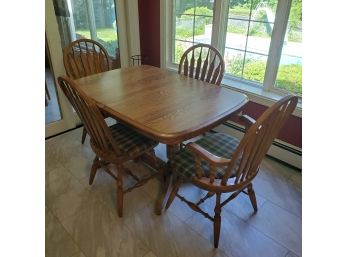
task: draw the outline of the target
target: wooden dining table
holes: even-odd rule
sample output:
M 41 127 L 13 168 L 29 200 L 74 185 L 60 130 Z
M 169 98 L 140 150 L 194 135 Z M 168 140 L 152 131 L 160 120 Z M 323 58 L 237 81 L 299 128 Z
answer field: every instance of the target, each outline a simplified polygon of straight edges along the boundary
M 76 80 L 84 92 L 95 101 L 100 108 L 118 121 L 147 136 L 167 146 L 168 169 L 170 170 L 170 163 L 181 142 L 191 139 L 208 131 L 227 120 L 244 106 L 249 101 L 246 95 L 221 86 L 214 85 L 182 75 L 178 75 L 176 72 L 147 65 L 117 69 L 81 78 Z M 157 208 L 157 214 L 161 211 L 167 188 L 159 198 Z

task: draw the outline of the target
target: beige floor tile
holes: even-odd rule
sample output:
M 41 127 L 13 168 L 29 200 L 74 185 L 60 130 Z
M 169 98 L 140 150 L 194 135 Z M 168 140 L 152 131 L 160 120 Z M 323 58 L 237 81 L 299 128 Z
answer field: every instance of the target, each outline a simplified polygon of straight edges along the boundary
M 142 257 L 151 250 L 143 244 L 124 224 L 123 219 L 118 219 L 115 213 L 112 212 L 102 204 L 94 202 L 91 207 L 68 218 L 63 221 L 63 225 L 72 236 L 74 240 L 86 256 L 87 257 L 102 257 L 125 256 L 134 257 L 132 256 Z
M 240 193 L 236 198 L 232 200 L 223 207 L 223 211 L 226 211 L 232 213 L 238 217 L 244 220 L 248 220 L 249 218 L 255 214 L 251 203 L 248 195 L 243 194 L 245 193 Z M 267 200 L 265 199 L 259 195 L 257 195 L 257 204 L 259 210 Z M 221 199 L 226 199 L 230 195 L 224 195 Z M 214 202 L 215 204 L 215 200 L 214 198 Z
M 97 194 L 95 194 L 82 185 L 77 179 L 70 175 L 70 177 L 63 179 L 57 179 L 50 183 L 46 184 L 46 203 L 55 215 L 61 220 L 72 215 L 81 210 L 89 207 L 90 203 L 97 199 Z
M 277 178 L 285 180 L 289 179 L 292 175 L 296 173 L 296 171 L 292 168 L 284 165 L 268 157 L 265 157 L 262 162 L 260 168 L 260 170 L 258 176 L 259 176 L 265 179 L 272 178 Z
M 88 184 L 89 178 L 85 178 L 79 181 L 88 188 L 91 192 L 95 193 L 102 202 L 113 212 L 117 212 L 117 189 L 115 180 L 101 168 L 97 172 L 96 176 L 91 186 Z M 131 215 L 136 211 L 143 208 L 148 205 L 155 206 L 155 202 L 156 198 L 152 197 L 144 190 L 144 186 L 136 188 L 132 191 L 125 194 L 124 195 L 123 214 L 127 216 L 127 215 Z M 125 175 L 124 178 L 124 188 L 134 185 L 135 181 L 131 176 Z M 114 174 L 117 173 L 113 165 L 109 165 L 110 169 Z M 139 176 L 144 175 L 136 172 L 133 172 Z M 145 166 L 145 170 L 147 169 Z
M 49 184 L 51 184 L 56 180 L 61 180 L 59 181 L 65 180 L 63 181 L 68 180 L 72 178 L 72 174 L 61 164 L 59 163 L 57 166 L 57 167 L 46 173 L 45 178 L 45 182 Z
M 302 232 L 301 219 L 298 217 L 271 203 L 272 202 L 266 202 L 259 210 L 256 215 L 252 216 L 248 221 L 249 225 L 250 224 L 260 231 L 298 255 L 301 255 L 302 243 Z
M 92 159 L 93 161 L 94 156 L 93 152 L 89 144 L 89 142 L 85 142 L 85 144 L 81 144 L 80 135 L 81 137 L 82 130 L 78 129 L 58 136 L 45 141 L 45 148 L 46 170 L 49 170 L 55 167 L 55 163 L 59 162 L 64 165 L 68 163 L 71 164 L 73 160 L 79 157 L 84 157 L 88 160 Z
M 79 151 L 78 151 L 74 153 L 74 155 L 64 161 L 63 166 L 69 170 L 77 179 L 81 179 L 87 177 L 89 177 L 94 158 L 94 155 L 86 156 L 84 154 Z
M 143 256 L 146 257 L 156 257 L 156 255 L 151 251 L 145 255 Z
M 288 251 L 287 249 L 266 236 L 241 219 L 226 212 L 222 212 L 222 220 L 220 238 L 219 249 L 222 249 L 226 254 L 238 257 L 251 257 L 255 256 L 262 257 L 275 257 L 284 256 Z M 213 223 L 198 213 L 197 213 L 185 222 L 186 224 L 201 235 L 208 240 L 210 245 L 213 246 Z
M 223 229 L 221 233 L 219 249 L 213 250 L 213 224 L 202 216 L 194 212 L 182 201 L 175 199 L 170 209 L 160 216 L 154 215 L 154 206 L 160 184 L 159 180 L 151 180 L 145 185 L 125 195 L 124 202 L 124 218 L 118 218 L 116 208 L 116 187 L 114 179 L 100 169 L 92 186 L 88 185 L 90 169 L 95 155 L 90 147 L 88 135 L 84 144 L 81 144 L 82 129 L 81 128 L 45 141 L 46 143 L 46 204 L 56 222 L 67 235 L 72 235 L 70 242 L 74 243 L 80 248 L 70 254 L 56 247 L 60 242 L 66 240 L 46 235 L 46 245 L 53 245 L 50 256 L 87 257 L 98 256 L 139 256 L 144 257 L 176 256 L 207 256 L 236 257 L 240 256 L 295 257 L 301 256 L 301 245 L 293 245 L 294 239 L 301 234 L 301 227 L 302 195 L 302 174 L 267 157 L 262 163 L 260 173 L 255 180 L 254 187 L 257 197 L 259 209 L 257 214 L 253 216 L 253 209 L 247 196 L 242 194 L 225 206 L 222 212 Z M 180 193 L 194 202 L 206 193 L 187 183 L 180 189 Z M 131 162 L 126 165 L 137 174 L 147 174 L 152 171 L 141 163 Z M 156 149 L 156 155 L 166 161 L 166 146 L 161 144 Z M 213 214 L 213 199 L 208 199 L 203 208 Z M 134 183 L 134 179 L 126 178 L 125 184 Z M 52 231 L 53 226 L 46 223 L 46 230 Z M 271 224 L 268 217 L 274 217 Z
M 256 196 L 261 196 L 297 216 L 300 217 L 302 216 L 302 193 L 300 192 L 293 186 L 286 181 L 276 178 L 268 180 L 259 177 L 255 177 L 253 184 Z
M 75 254 L 72 256 L 69 257 L 86 257 L 82 252 L 78 252 L 80 253 Z
M 158 216 L 154 213 L 153 209 L 148 207 L 141 210 L 132 217 L 127 217 L 126 222 L 127 227 L 143 241 L 146 243 L 156 256 L 164 256 L 168 257 L 175 256 L 185 257 L 200 256 L 226 256 L 222 250 L 216 249 L 198 234 L 189 228 L 185 223 L 181 221 L 174 215 L 168 212 Z
M 291 251 L 284 257 L 300 257 L 298 256 L 292 252 Z
M 153 199 L 156 200 L 158 196 L 159 190 L 162 190 L 161 183 L 159 179 L 155 178 L 150 180 L 141 188 Z
M 79 251 L 78 246 L 74 242 L 71 236 L 67 232 L 64 228 L 59 222 L 57 218 L 46 208 L 45 223 L 45 256 L 49 257 L 53 257 L 55 256 L 60 257 L 67 256 L 71 256 Z
M 302 192 L 302 173 L 298 172 L 299 173 L 296 173 L 291 176 L 288 181 L 290 184 L 294 186 L 297 191 Z

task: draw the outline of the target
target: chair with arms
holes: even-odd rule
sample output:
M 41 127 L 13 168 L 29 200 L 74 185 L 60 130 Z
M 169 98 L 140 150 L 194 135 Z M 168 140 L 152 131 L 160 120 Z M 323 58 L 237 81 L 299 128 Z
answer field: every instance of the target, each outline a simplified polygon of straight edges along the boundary
M 222 79 L 225 71 L 225 64 L 222 56 L 217 49 L 210 45 L 200 43 L 189 48 L 185 51 L 181 58 L 179 65 L 178 74 L 182 74 L 186 76 L 208 82 L 212 84 L 220 85 Z
M 93 150 L 96 155 L 91 169 L 89 183 L 92 184 L 98 168 L 113 162 L 117 169 L 117 176 L 106 168 L 105 171 L 111 175 L 117 182 L 117 211 L 120 218 L 123 214 L 123 195 L 138 187 L 143 185 L 150 179 L 158 175 L 160 171 L 148 176 L 144 178 L 140 178 L 132 173 L 130 170 L 124 167 L 125 162 L 136 159 L 146 154 L 152 159 L 157 168 L 159 168 L 154 149 L 159 143 L 146 137 L 119 123 L 108 127 L 100 111 L 95 102 L 86 95 L 73 80 L 67 77 L 59 77 L 58 82 L 62 90 L 77 112 L 91 138 L 90 143 Z M 123 190 L 123 175 L 130 174 L 137 182 L 132 186 Z
M 168 209 L 176 196 L 187 204 L 192 209 L 202 214 L 214 223 L 214 247 L 218 248 L 221 223 L 221 208 L 237 196 L 242 192 L 248 195 L 255 212 L 257 211 L 257 203 L 252 184 L 253 180 L 258 173 L 261 162 L 279 131 L 282 127 L 297 105 L 298 99 L 296 96 L 287 96 L 280 100 L 263 113 L 256 121 L 245 115 L 241 116 L 242 120 L 247 123 L 245 135 L 240 141 L 232 136 L 221 133 L 217 133 L 206 136 L 193 143 L 189 143 L 184 149 L 176 154 L 173 161 L 173 171 L 176 177 L 174 185 L 165 208 Z M 189 181 L 194 185 L 204 190 L 208 191 L 206 195 L 196 203 L 189 201 L 178 193 L 180 185 L 185 181 Z M 207 199 L 216 195 L 215 212 L 214 218 L 204 211 L 198 206 Z M 231 195 L 221 202 L 221 193 L 228 193 Z
M 98 42 L 90 39 L 79 39 L 70 43 L 64 48 L 63 53 L 63 60 L 65 69 L 68 76 L 73 79 L 76 79 L 94 74 L 110 70 L 111 68 L 110 58 L 108 54 L 106 49 Z M 87 129 L 83 128 L 82 143 L 84 143 L 86 136 Z M 107 113 L 103 113 L 104 118 L 108 117 Z

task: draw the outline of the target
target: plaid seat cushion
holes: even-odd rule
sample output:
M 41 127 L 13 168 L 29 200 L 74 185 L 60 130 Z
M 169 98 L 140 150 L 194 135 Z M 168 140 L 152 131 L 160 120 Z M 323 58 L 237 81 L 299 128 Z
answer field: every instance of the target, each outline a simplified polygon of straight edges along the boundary
M 113 136 L 115 140 L 121 151 L 131 155 L 135 153 L 139 152 L 156 147 L 159 143 L 143 135 L 136 132 L 130 128 L 122 124 L 118 123 L 116 124 L 111 126 L 110 128 Z
M 216 156 L 230 159 L 235 151 L 239 144 L 239 140 L 229 135 L 221 133 L 215 133 L 203 137 L 195 142 L 197 144 Z M 196 173 L 195 166 L 195 161 L 194 156 L 188 149 L 184 149 L 177 153 L 174 158 L 174 172 L 180 176 L 185 180 L 191 180 Z M 209 167 L 207 161 L 202 161 L 201 166 L 205 176 L 209 177 Z M 216 174 L 216 178 L 221 179 L 226 171 L 226 167 L 218 167 Z M 236 175 L 236 169 L 235 167 L 232 173 L 232 177 Z

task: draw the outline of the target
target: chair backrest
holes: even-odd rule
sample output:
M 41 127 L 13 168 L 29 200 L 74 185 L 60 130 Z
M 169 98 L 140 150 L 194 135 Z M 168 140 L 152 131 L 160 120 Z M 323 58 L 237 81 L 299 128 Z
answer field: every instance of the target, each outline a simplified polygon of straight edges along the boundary
M 242 187 L 250 183 L 250 182 L 257 174 L 262 160 L 266 154 L 274 140 L 285 123 L 296 107 L 299 98 L 295 96 L 286 96 L 267 109 L 246 132 L 239 145 L 233 155 L 228 170 L 221 181 L 221 185 L 226 185 L 228 180 L 231 175 L 234 168 L 237 167 L 237 173 L 234 184 Z
M 73 80 L 67 77 L 59 77 L 58 82 L 62 90 L 76 111 L 84 125 L 88 133 L 91 137 L 91 143 L 100 151 L 107 154 L 115 154 L 119 155 L 122 154 L 112 136 L 112 134 L 103 117 L 98 107 L 95 102 L 86 95 Z
M 220 85 L 222 79 L 225 71 L 225 64 L 222 56 L 217 49 L 210 45 L 206 44 L 198 44 L 191 47 L 185 51 L 181 58 L 179 65 L 178 73 L 180 74 L 211 83 L 212 84 Z
M 63 53 L 63 59 L 64 65 L 67 75 L 71 78 L 76 79 L 101 72 L 111 70 L 110 62 L 110 58 L 106 50 L 100 43 L 90 39 L 80 39 L 70 43 L 64 48 Z

